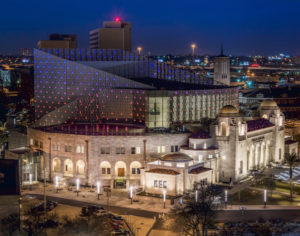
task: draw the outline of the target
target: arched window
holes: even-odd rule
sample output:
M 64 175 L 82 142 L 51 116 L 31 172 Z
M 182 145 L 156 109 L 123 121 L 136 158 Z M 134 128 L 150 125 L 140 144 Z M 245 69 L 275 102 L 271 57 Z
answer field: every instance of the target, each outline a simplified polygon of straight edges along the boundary
M 54 167 L 52 167 L 54 172 L 59 172 L 60 171 L 61 163 L 60 159 L 58 158 L 54 158 L 53 161 L 52 166 Z
M 130 174 L 133 175 L 140 175 L 140 172 L 141 166 L 140 162 L 136 161 L 135 161 L 131 163 L 130 166 L 130 170 L 131 170 Z
M 76 167 L 76 173 L 79 175 L 84 175 L 85 171 L 85 165 L 84 161 L 80 160 L 78 162 L 77 160 Z
M 64 163 L 64 174 L 67 175 L 73 175 L 73 163 L 70 159 L 66 159 Z
M 100 163 L 100 174 L 103 175 L 110 175 L 111 173 L 111 165 L 108 161 L 104 161 Z
M 224 123 L 221 123 L 221 136 L 227 136 L 227 127 L 226 123 L 222 122 Z

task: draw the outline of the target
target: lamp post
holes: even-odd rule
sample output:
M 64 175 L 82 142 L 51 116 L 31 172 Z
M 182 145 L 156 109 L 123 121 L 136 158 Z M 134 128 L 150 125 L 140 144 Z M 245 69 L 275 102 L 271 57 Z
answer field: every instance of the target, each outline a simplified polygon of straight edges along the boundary
M 97 197 L 98 201 L 100 199 L 101 189 L 101 185 L 100 181 L 97 181 L 96 185 L 97 187 L 97 193 L 98 199 Z
M 196 46 L 197 45 L 193 43 L 191 44 L 192 52 L 192 56 L 194 59 L 194 54 Z
M 131 205 L 133 202 L 133 186 L 130 186 L 130 193 Z
M 59 182 L 59 178 L 57 175 L 55 178 L 55 183 L 56 191 L 58 194 Z
M 264 208 L 266 208 L 267 200 L 267 191 L 265 188 L 264 193 Z
M 224 199 L 225 203 L 225 208 L 227 208 L 228 195 L 228 191 L 226 189 L 225 191 L 225 195 Z
M 32 174 L 30 172 L 29 177 L 30 190 L 32 190 Z
M 137 47 L 138 55 L 140 55 L 141 54 L 142 48 L 143 47 L 139 46 Z
M 164 208 L 166 208 L 166 191 L 164 188 L 163 192 L 163 196 Z
M 76 188 L 77 198 L 79 196 L 79 192 L 81 191 L 79 191 L 80 187 L 80 180 L 78 177 L 76 180 Z

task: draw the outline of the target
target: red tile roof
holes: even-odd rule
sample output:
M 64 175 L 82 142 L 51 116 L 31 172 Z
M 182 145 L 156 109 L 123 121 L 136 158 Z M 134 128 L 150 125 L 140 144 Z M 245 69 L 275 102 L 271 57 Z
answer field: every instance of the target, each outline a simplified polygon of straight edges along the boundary
M 200 174 L 205 172 L 208 171 L 213 170 L 211 168 L 207 168 L 200 166 L 201 167 L 197 167 L 195 168 L 190 170 L 189 173 L 190 174 Z
M 145 172 L 154 173 L 162 174 L 173 175 L 179 175 L 180 173 L 176 171 L 169 169 L 155 168 L 156 169 L 151 169 Z
M 266 119 L 261 118 L 259 119 L 251 120 L 247 121 L 248 131 L 249 132 L 257 130 L 266 128 L 274 126 L 275 125 L 270 122 L 270 121 Z

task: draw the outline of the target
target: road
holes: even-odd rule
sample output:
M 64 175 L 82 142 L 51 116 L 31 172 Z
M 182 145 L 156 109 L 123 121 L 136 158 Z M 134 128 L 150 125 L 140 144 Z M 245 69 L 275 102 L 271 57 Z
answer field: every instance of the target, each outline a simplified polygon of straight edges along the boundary
M 109 210 L 117 214 L 122 215 L 132 215 L 149 218 L 153 218 L 154 216 L 158 216 L 159 213 L 144 210 L 127 208 L 123 207 L 115 206 L 109 206 Z M 55 201 L 61 204 L 69 205 L 74 206 L 80 207 L 88 205 L 94 205 L 101 206 L 107 209 L 107 205 L 99 204 L 89 203 L 82 201 L 67 199 L 61 198 L 59 197 L 47 196 L 47 200 Z M 43 195 L 37 194 L 26 194 L 22 196 L 24 197 L 33 196 L 40 200 L 43 200 Z

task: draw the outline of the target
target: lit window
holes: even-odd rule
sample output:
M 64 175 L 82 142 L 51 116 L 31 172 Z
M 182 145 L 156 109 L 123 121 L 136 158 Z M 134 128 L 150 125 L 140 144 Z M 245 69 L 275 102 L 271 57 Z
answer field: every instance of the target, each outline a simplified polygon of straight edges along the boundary
M 172 163 L 168 162 L 164 162 L 164 165 L 167 166 L 172 166 Z
M 160 153 L 161 151 L 161 149 L 159 145 L 157 148 L 157 152 Z
M 177 165 L 175 166 L 180 167 L 185 167 L 185 164 L 183 163 L 177 163 Z
M 161 149 L 161 150 L 164 154 L 165 150 L 165 146 L 162 146 Z
M 210 159 L 214 156 L 210 154 L 208 157 Z
M 204 142 L 203 149 L 207 149 L 207 144 L 205 143 Z
M 204 156 L 200 155 L 198 157 L 198 162 L 201 162 L 199 163 L 203 162 L 203 157 Z
M 33 145 L 33 139 L 31 137 L 30 141 L 30 145 Z
M 196 144 L 192 145 L 194 146 L 194 149 L 196 149 Z
M 140 154 L 141 152 L 141 148 L 140 147 L 136 147 L 136 154 Z

